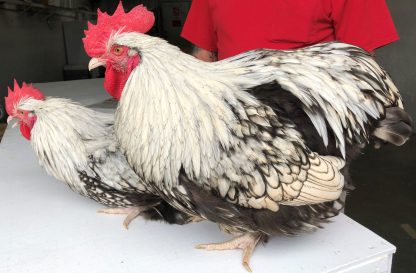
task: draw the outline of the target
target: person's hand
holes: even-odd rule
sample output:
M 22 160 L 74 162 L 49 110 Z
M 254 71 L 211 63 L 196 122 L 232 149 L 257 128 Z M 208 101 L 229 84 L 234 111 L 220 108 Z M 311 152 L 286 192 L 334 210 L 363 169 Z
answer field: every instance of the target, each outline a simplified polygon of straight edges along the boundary
M 203 61 L 210 62 L 214 62 L 218 60 L 216 52 L 212 52 L 198 47 L 194 46 L 192 53 L 193 56 Z

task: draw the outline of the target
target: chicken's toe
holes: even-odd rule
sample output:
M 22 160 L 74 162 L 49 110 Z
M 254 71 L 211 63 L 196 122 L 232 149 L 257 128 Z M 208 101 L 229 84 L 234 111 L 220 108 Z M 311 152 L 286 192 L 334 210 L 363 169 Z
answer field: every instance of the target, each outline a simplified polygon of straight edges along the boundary
M 98 210 L 98 213 L 115 214 L 127 214 L 127 215 L 123 222 L 123 225 L 127 230 L 131 221 L 133 220 L 138 216 L 144 211 L 148 208 L 138 207 L 128 207 L 126 208 L 107 208 Z
M 242 264 L 247 271 L 251 272 L 250 263 L 250 259 L 255 248 L 260 240 L 263 236 L 259 233 L 246 233 L 242 235 L 222 243 L 204 244 L 197 245 L 196 248 L 200 249 L 211 250 L 224 250 L 243 249 L 243 257 Z

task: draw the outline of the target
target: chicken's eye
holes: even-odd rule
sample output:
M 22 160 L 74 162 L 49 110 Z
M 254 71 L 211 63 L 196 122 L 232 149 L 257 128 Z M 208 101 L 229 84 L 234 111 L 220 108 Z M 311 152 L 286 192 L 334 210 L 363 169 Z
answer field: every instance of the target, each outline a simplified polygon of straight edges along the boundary
M 112 53 L 118 56 L 122 54 L 123 52 L 123 47 L 119 46 L 115 46 L 117 47 L 114 47 L 112 51 L 114 52 Z

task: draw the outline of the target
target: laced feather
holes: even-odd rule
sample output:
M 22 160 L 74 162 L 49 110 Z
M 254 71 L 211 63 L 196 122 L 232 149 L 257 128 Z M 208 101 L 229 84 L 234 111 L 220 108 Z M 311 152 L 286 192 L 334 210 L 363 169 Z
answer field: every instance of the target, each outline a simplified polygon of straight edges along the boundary
M 43 101 L 32 99 L 24 99 L 18 104 L 19 109 L 31 111 L 36 115 L 37 119 L 31 133 L 31 144 L 38 158 L 40 165 L 45 168 L 48 173 L 58 179 L 67 183 L 74 189 L 87 196 L 86 190 L 80 182 L 79 172 L 84 172 L 91 177 L 100 177 L 102 183 L 119 190 L 127 186 L 126 181 L 137 187 L 138 190 L 144 190 L 143 185 L 139 184 L 140 180 L 131 169 L 119 148 L 112 129 L 114 118 L 113 114 L 100 113 L 66 99 L 50 97 Z M 89 165 L 91 163 L 90 154 L 96 161 L 94 168 Z
M 293 51 L 255 50 L 228 59 L 213 63 L 205 63 L 180 52 L 177 48 L 158 38 L 139 33 L 121 33 L 112 37 L 113 42 L 139 51 L 143 60 L 131 74 L 125 86 L 116 117 L 116 130 L 130 162 L 139 173 L 159 186 L 164 183 L 169 187 L 176 185 L 179 171 L 182 167 L 189 177 L 209 178 L 212 174 L 212 170 L 217 167 L 221 149 L 227 150 L 236 144 L 229 131 L 237 125 L 235 113 L 244 119 L 245 113 L 243 106 L 258 105 L 258 101 L 248 93 L 243 91 L 266 83 L 277 82 L 284 88 L 300 99 L 303 108 L 322 137 L 325 144 L 328 144 L 328 127 L 332 130 L 341 153 L 345 156 L 345 143 L 358 135 L 362 139 L 368 139 L 365 126 L 369 121 L 369 117 L 378 118 L 383 115 L 384 106 L 401 105 L 400 95 L 389 77 L 366 53 L 356 47 L 340 43 L 328 43 Z M 360 88 L 366 88 L 367 96 Z M 343 130 L 347 131 L 347 140 Z

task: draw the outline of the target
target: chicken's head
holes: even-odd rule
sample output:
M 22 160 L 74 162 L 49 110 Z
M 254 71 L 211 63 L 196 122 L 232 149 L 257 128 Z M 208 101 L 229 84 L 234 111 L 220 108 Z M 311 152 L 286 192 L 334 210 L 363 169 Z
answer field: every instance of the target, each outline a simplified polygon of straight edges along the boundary
M 120 99 L 123 88 L 132 71 L 140 62 L 140 55 L 138 49 L 134 48 L 118 43 L 116 37 L 123 33 L 146 33 L 153 25 L 155 19 L 153 13 L 149 11 L 142 5 L 137 6 L 127 13 L 124 11 L 121 1 L 113 15 L 109 15 L 105 12 L 97 11 L 98 16 L 96 26 L 88 22 L 88 30 L 85 31 L 85 38 L 83 38 L 84 47 L 88 55 L 92 58 L 89 64 L 90 70 L 99 66 L 106 66 L 104 86 L 108 93 L 116 99 Z
M 31 85 L 33 84 L 26 84 L 24 81 L 21 88 L 19 86 L 16 80 L 14 82 L 14 91 L 8 88 L 8 95 L 5 99 L 6 112 L 9 116 L 7 122 L 9 123 L 15 118 L 18 120 L 13 127 L 20 123 L 20 130 L 22 134 L 26 139 L 30 140 L 31 135 L 31 131 L 36 121 L 36 116 L 33 110 L 24 107 L 24 104 L 29 100 L 44 100 L 44 96 L 42 92 Z

